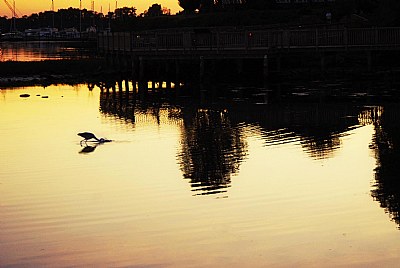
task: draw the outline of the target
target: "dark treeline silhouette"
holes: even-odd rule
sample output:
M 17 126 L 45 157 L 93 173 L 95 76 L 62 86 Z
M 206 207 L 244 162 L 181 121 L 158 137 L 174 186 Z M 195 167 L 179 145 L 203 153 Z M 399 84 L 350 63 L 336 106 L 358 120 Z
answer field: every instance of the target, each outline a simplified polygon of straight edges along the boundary
M 377 161 L 377 167 L 375 171 L 375 181 L 374 188 L 372 191 L 372 195 L 380 204 L 390 216 L 392 220 L 396 222 L 400 227 L 400 182 L 399 178 L 400 170 L 399 164 L 400 158 L 400 135 L 399 116 L 400 107 L 394 104 L 385 106 L 381 112 L 382 114 L 381 119 L 377 121 L 375 127 L 376 133 L 371 147 L 375 150 Z
M 100 31 L 106 30 L 112 23 L 121 22 L 128 24 L 132 23 L 134 18 L 136 18 L 136 9 L 134 8 L 123 7 L 115 10 L 116 11 L 105 14 L 95 12 L 85 9 L 81 10 L 76 8 L 61 9 L 56 12 L 50 11 L 46 11 L 32 14 L 28 16 L 24 16 L 20 18 L 15 18 L 15 22 L 16 30 L 21 31 L 28 29 L 33 29 L 49 27 L 60 29 L 76 28 L 74 29 L 85 31 L 92 27 L 94 27 Z M 0 17 L 0 26 L 2 31 L 6 32 L 12 28 L 12 20 L 5 17 Z
M 184 10 L 173 16 L 168 8 L 155 3 L 142 13 L 138 14 L 135 7 L 123 7 L 104 14 L 85 9 L 80 10 L 76 8 L 60 9 L 56 11 L 45 11 L 13 19 L 5 17 L 0 17 L 0 28 L 3 33 L 12 30 L 24 31 L 31 28 L 54 27 L 59 29 L 74 28 L 84 31 L 93 26 L 99 31 L 110 30 L 114 31 L 143 30 L 164 28 L 185 27 L 230 26 L 262 25 L 271 24 L 305 24 L 326 23 L 326 12 L 332 13 L 332 23 L 346 23 L 353 21 L 364 24 L 384 26 L 395 26 L 400 25 L 400 1 L 394 0 L 356 0 L 350 1 L 344 0 L 328 1 L 324 3 L 284 4 L 277 4 L 275 0 L 176 0 Z M 16 29 L 12 29 L 15 23 Z

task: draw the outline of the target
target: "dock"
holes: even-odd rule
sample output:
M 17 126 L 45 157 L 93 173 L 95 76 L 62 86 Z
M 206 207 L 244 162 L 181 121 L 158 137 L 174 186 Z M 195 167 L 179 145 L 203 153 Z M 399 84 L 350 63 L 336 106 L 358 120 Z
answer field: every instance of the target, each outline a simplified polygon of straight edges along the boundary
M 98 51 L 110 60 L 114 66 L 127 66 L 135 72 L 138 76 L 143 75 L 144 62 L 153 61 L 196 61 L 199 67 L 199 77 L 203 76 L 205 63 L 216 60 L 254 60 L 261 61 L 260 67 L 265 78 L 269 76 L 272 61 L 276 72 L 280 72 L 283 58 L 295 55 L 306 59 L 311 55 L 318 58 L 321 70 L 325 69 L 328 55 L 356 53 L 361 54 L 365 62 L 365 66 L 369 71 L 373 69 L 375 54 L 382 52 L 395 55 L 400 49 L 400 27 L 368 28 L 352 28 L 342 27 L 336 28 L 326 27 L 281 29 L 256 27 L 258 28 L 204 28 L 164 30 L 144 32 L 127 32 L 99 33 L 97 39 Z M 237 68 L 242 68 L 240 63 Z

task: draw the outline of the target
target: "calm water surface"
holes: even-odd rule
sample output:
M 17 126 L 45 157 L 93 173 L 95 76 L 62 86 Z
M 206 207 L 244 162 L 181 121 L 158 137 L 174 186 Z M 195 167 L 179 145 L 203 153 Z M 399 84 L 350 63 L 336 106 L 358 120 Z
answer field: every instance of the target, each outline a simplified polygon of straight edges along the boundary
M 47 41 L 27 41 L 25 42 L 0 42 L 0 61 L 35 61 L 48 60 L 71 59 L 78 59 L 87 58 L 93 54 L 88 48 L 88 44 L 78 42 L 70 41 L 49 42 Z
M 239 105 L 196 105 L 186 99 L 173 103 L 158 99 L 127 99 L 120 94 L 102 91 L 96 86 L 91 92 L 86 85 L 0 89 L 0 267 L 341 267 L 396 267 L 400 261 L 399 200 L 400 189 L 397 176 L 399 126 L 397 106 L 323 104 Z M 101 137 L 112 139 L 111 143 L 81 145 L 77 132 L 90 131 Z M 31 94 L 29 98 L 20 98 L 23 93 Z

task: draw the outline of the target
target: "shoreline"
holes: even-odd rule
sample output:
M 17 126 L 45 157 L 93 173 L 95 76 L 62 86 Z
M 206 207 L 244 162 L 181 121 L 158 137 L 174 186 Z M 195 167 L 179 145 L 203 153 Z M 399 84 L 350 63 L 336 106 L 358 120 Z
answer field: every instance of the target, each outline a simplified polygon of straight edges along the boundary
M 279 84 L 283 86 L 295 87 L 301 85 L 313 85 L 317 80 L 319 84 L 334 84 L 339 82 L 343 82 L 347 85 L 344 94 L 350 94 L 363 90 L 371 90 L 378 85 L 379 91 L 372 90 L 377 94 L 385 95 L 390 92 L 390 95 L 395 95 L 397 100 L 400 96 L 400 68 L 382 68 L 368 72 L 355 68 L 330 68 L 322 72 L 316 68 L 291 68 L 279 73 L 272 71 L 269 76 L 268 81 L 255 77 L 254 74 L 243 73 L 241 77 L 228 75 L 221 73 L 219 75 L 213 74 L 202 83 L 195 77 L 185 77 L 178 80 L 185 85 L 190 86 L 202 85 L 204 86 L 227 85 L 235 87 L 264 87 L 267 83 L 268 87 Z M 13 88 L 32 86 L 46 86 L 58 84 L 70 84 L 93 83 L 123 80 L 127 79 L 135 81 L 132 75 L 132 71 L 128 69 L 124 71 L 117 68 L 113 69 L 106 65 L 106 60 L 100 57 L 95 58 L 77 59 L 50 60 L 26 62 L 18 62 L 12 61 L 0 62 L 0 89 Z M 159 73 L 155 72 L 156 77 L 150 77 L 156 79 L 160 77 L 167 81 L 176 81 L 176 74 L 168 73 Z M 149 76 L 147 81 L 152 81 Z
M 100 58 L 87 58 L 85 59 L 71 59 L 49 60 L 22 62 L 10 61 L 0 62 L 0 87 L 17 87 L 41 85 L 45 86 L 47 85 L 64 83 L 67 84 L 79 82 L 87 82 L 104 77 L 104 71 L 102 70 L 103 60 Z

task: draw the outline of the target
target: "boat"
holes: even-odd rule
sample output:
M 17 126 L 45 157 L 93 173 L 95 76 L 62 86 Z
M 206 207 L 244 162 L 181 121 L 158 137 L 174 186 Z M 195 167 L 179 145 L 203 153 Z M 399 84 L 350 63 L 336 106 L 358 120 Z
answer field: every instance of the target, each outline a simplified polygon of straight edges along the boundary
M 24 40 L 24 35 L 23 33 L 18 31 L 13 31 L 15 32 L 12 32 L 1 34 L 1 40 L 4 41 L 19 41 Z

